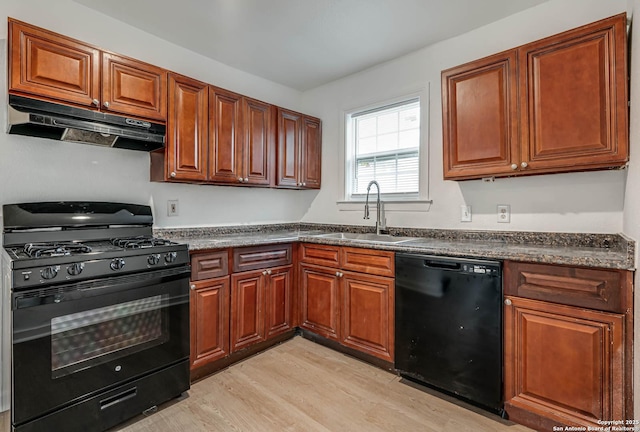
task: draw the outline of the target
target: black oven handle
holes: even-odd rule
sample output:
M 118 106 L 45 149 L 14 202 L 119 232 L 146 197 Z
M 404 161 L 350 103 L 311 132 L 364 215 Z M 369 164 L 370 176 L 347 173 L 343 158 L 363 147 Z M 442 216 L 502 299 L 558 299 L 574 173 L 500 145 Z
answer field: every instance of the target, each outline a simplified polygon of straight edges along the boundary
M 100 279 L 64 285 L 33 289 L 18 292 L 13 294 L 12 308 L 16 310 L 76 300 L 89 297 L 108 294 L 154 283 L 161 283 L 184 279 L 185 292 L 188 292 L 188 281 L 191 273 L 190 266 L 181 266 L 173 268 Z

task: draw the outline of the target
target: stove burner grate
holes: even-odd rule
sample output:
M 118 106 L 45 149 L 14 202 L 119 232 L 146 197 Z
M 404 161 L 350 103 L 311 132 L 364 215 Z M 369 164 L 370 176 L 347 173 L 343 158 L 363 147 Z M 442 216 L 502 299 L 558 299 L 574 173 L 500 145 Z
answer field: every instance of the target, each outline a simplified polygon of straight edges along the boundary
M 73 242 L 57 242 L 53 243 L 29 243 L 24 245 L 24 251 L 28 256 L 32 258 L 47 257 L 64 256 L 79 253 L 87 253 L 91 252 L 91 248 L 85 244 Z
M 128 249 L 148 248 L 150 247 L 165 246 L 171 244 L 171 242 L 167 240 L 156 238 L 149 236 L 136 236 L 138 237 L 117 238 L 111 239 L 111 243 L 116 246 Z

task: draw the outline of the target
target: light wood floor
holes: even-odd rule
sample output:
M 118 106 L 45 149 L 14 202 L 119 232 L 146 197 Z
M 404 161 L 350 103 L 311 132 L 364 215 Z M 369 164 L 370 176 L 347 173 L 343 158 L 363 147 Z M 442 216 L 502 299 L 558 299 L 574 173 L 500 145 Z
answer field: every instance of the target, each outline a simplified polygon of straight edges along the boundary
M 113 430 L 121 432 L 171 432 L 176 431 L 199 432 L 234 431 L 279 432 L 286 431 L 373 432 L 377 431 L 468 432 L 522 432 L 531 430 L 473 408 L 469 409 L 435 396 L 433 391 L 424 391 L 402 381 L 397 376 L 299 337 L 291 340 L 228 368 L 193 385 L 188 396 L 163 405 L 158 412 L 147 417 L 139 417 Z M 6 412 L 0 423 L 9 426 Z

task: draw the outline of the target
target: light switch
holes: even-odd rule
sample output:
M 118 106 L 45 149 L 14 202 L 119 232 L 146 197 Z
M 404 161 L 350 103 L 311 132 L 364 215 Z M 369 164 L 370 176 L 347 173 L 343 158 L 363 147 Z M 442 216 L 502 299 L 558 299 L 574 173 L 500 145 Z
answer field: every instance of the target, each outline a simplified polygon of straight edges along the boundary
M 461 210 L 460 221 L 463 222 L 471 222 L 472 218 L 472 213 L 471 206 L 463 205 L 461 205 L 460 210 Z

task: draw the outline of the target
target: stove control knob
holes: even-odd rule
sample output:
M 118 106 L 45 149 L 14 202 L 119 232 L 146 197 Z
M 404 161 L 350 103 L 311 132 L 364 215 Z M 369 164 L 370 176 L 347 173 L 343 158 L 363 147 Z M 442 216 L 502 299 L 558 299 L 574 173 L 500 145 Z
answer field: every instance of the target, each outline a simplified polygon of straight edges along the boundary
M 152 254 L 154 255 L 150 255 L 147 260 L 149 265 L 156 265 L 160 262 L 161 256 L 160 254 Z
M 58 272 L 60 268 L 59 266 L 49 266 L 41 270 L 41 278 L 47 280 L 52 279 L 56 277 Z
M 170 252 L 165 255 L 165 259 L 166 263 L 172 263 L 176 261 L 177 259 L 177 253 L 175 252 Z
M 83 271 L 84 267 L 84 263 L 74 263 L 67 267 L 67 273 L 72 276 L 76 276 L 80 274 Z
M 122 269 L 125 265 L 125 260 L 122 258 L 115 258 L 117 259 L 113 259 L 110 264 L 110 268 L 115 271 L 118 270 Z

